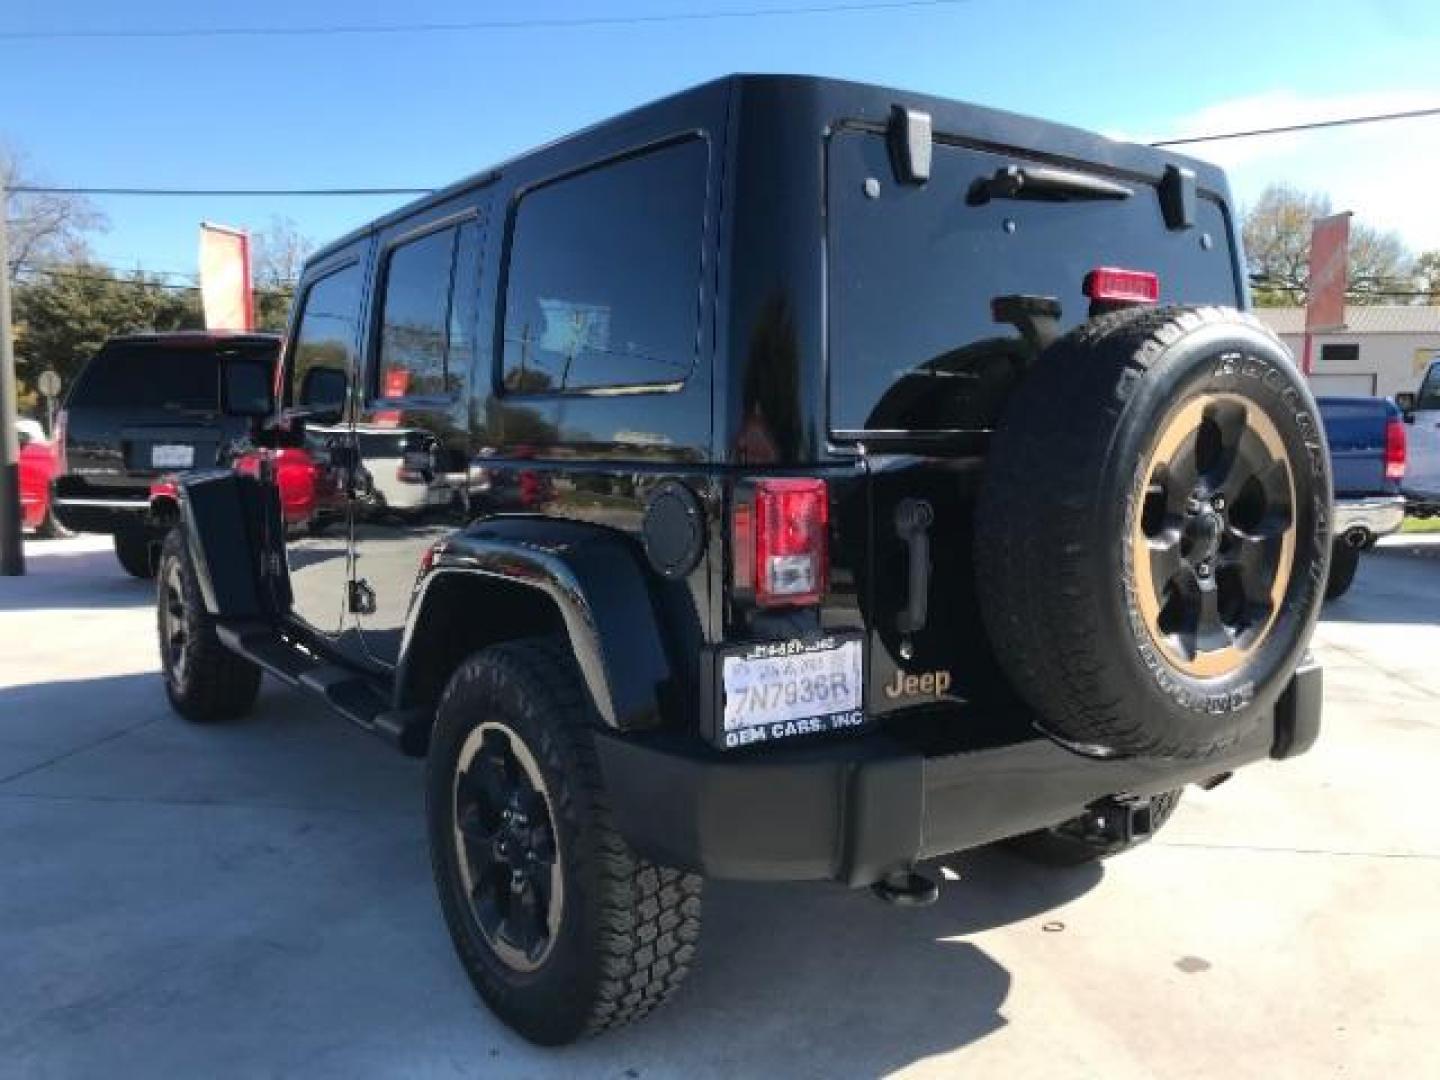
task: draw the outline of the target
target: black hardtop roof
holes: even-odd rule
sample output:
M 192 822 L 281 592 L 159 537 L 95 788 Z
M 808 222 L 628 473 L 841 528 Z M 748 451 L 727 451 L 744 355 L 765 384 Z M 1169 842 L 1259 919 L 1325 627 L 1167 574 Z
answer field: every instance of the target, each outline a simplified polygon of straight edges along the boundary
M 1210 163 L 1142 144 L 1113 140 L 1091 131 L 1025 115 L 911 91 L 826 77 L 776 74 L 733 74 L 657 99 L 528 150 L 505 161 L 419 197 L 321 247 L 310 256 L 306 266 L 329 257 L 353 242 L 475 187 L 491 184 L 516 162 L 578 142 L 595 131 L 628 123 L 650 112 L 672 107 L 688 98 L 699 99 L 725 87 L 734 95 L 750 87 L 781 88 L 797 94 L 812 94 L 831 106 L 831 118 L 885 123 L 894 104 L 931 113 L 936 133 L 962 134 L 969 140 L 998 147 L 1035 151 L 1043 155 L 1091 162 L 1126 172 L 1159 178 L 1165 166 L 1173 163 L 1194 170 L 1200 189 L 1229 197 L 1223 171 Z

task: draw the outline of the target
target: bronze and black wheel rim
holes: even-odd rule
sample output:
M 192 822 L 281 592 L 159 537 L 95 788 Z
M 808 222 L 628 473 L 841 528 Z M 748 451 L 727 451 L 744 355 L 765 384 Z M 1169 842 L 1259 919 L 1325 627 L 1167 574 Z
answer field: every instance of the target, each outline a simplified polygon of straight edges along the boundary
M 529 973 L 543 964 L 554 945 L 565 906 L 559 847 L 552 802 L 538 763 L 521 738 L 503 723 L 486 721 L 470 732 L 462 745 L 456 766 L 454 784 L 454 840 L 462 885 L 474 923 L 497 958 L 512 970 Z
M 171 558 L 169 562 L 161 586 L 160 610 L 161 636 L 166 672 L 176 689 L 184 689 L 186 662 L 190 645 L 190 636 L 184 587 L 183 570 L 180 560 Z
M 1132 552 L 1137 605 L 1147 634 L 1168 663 L 1183 674 L 1199 679 L 1223 678 L 1239 670 L 1267 638 L 1279 614 L 1294 571 L 1296 540 L 1296 479 L 1277 426 L 1256 403 L 1234 394 L 1210 393 L 1189 400 L 1168 415 L 1139 474 L 1138 507 L 1132 532 Z

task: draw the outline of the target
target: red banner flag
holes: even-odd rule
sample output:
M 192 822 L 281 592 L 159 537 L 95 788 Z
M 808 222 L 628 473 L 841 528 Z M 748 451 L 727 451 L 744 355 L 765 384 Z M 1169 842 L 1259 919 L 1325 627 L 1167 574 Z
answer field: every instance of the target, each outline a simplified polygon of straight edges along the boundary
M 254 314 L 249 233 L 242 230 L 202 222 L 200 232 L 200 251 L 199 260 L 200 284 L 206 328 L 247 331 L 254 329 Z
M 1309 261 L 1309 283 L 1305 330 L 1312 332 L 1342 329 L 1345 324 L 1345 296 L 1348 286 L 1348 244 L 1350 212 L 1315 220 L 1313 225 Z

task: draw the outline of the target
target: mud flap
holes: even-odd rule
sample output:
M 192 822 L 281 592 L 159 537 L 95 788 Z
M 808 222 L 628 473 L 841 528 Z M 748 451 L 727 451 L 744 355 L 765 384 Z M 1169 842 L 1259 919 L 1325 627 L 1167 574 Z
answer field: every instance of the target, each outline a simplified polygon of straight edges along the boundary
M 276 486 L 225 469 L 184 474 L 178 482 L 182 529 L 193 561 L 206 609 L 210 614 L 223 619 L 270 619 L 289 606 L 289 586 L 283 549 L 283 535 L 270 525 L 280 521 Z

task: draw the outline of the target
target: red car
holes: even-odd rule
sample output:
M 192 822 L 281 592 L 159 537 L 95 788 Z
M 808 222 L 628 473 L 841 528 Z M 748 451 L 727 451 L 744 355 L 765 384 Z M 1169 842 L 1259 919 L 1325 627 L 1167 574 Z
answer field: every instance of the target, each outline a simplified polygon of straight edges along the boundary
M 23 527 L 46 537 L 59 536 L 62 531 L 53 517 L 50 496 L 50 483 L 56 471 L 55 449 L 45 436 L 42 428 L 34 421 L 22 419 L 18 422 L 20 445 L 19 468 Z
M 258 475 L 262 454 L 269 454 L 274 463 L 276 483 L 279 493 L 284 524 L 291 528 L 308 527 L 316 531 L 342 515 L 340 493 L 328 471 L 318 464 L 315 457 L 303 446 L 266 451 L 247 451 L 233 460 L 232 467 L 244 475 Z M 175 474 L 166 474 L 152 481 L 149 490 L 151 516 L 154 521 L 173 522 L 178 514 L 178 495 Z

